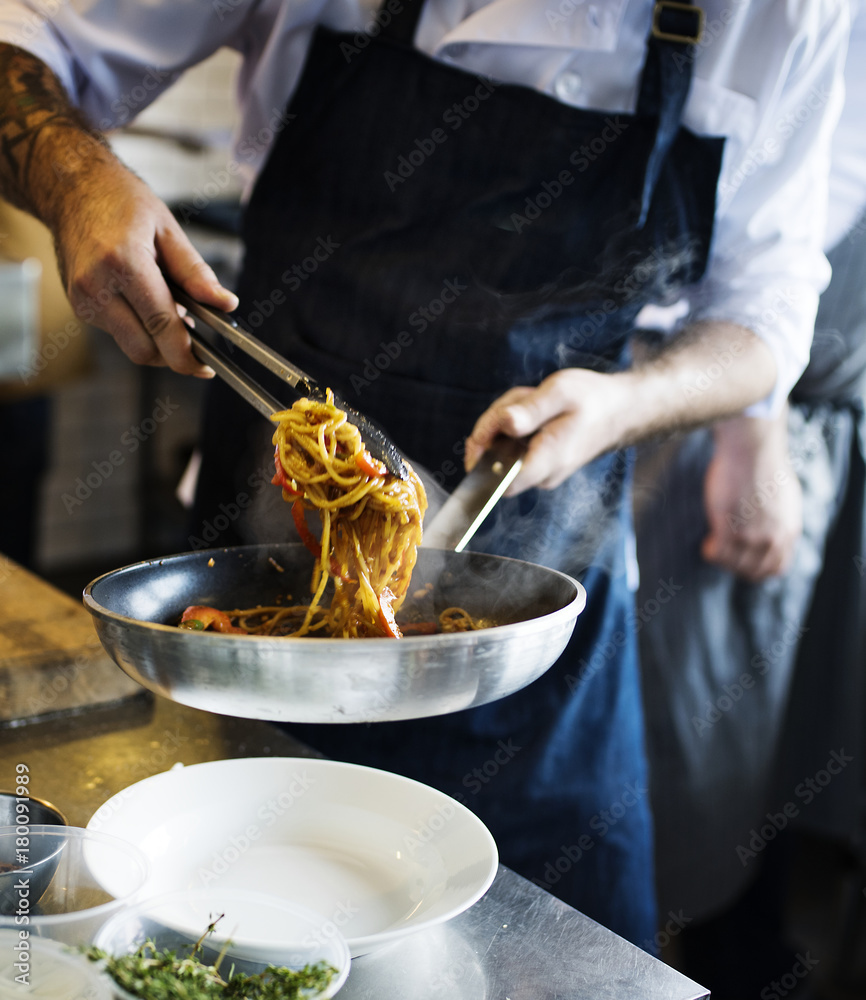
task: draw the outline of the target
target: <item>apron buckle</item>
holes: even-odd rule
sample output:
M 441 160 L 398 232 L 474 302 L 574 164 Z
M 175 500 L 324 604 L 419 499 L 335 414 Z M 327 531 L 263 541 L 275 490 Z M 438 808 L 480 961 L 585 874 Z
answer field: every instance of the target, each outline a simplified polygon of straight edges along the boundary
M 653 37 L 663 40 L 684 44 L 697 44 L 702 37 L 705 15 L 702 9 L 691 4 L 672 0 L 659 0 L 655 4 L 653 13 L 652 30 Z

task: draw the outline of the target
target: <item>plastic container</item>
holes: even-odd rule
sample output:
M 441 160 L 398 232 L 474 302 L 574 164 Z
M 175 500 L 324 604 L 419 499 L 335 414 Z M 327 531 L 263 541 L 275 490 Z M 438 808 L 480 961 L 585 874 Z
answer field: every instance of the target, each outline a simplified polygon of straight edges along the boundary
M 76 947 L 89 945 L 103 923 L 137 898 L 149 876 L 149 861 L 137 847 L 113 836 L 75 827 L 46 825 L 20 828 L 0 827 L 0 858 L 12 858 L 16 867 L 2 876 L 3 885 L 0 929 L 17 932 L 23 925 L 33 937 L 48 938 Z
M 57 942 L 33 936 L 20 937 L 21 930 L 0 930 L 0 1000 L 29 1000 L 33 998 L 50 998 L 54 1000 L 113 1000 L 114 992 L 110 981 L 95 964 Z M 27 940 L 27 945 L 21 948 L 22 940 Z

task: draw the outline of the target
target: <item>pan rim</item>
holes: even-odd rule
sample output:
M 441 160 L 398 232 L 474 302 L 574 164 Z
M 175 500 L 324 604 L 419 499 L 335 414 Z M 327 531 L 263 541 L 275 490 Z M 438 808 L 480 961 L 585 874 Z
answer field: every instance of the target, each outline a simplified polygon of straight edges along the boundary
M 112 610 L 99 602 L 93 594 L 94 588 L 107 579 L 190 557 L 212 558 L 216 554 L 237 554 L 286 549 L 304 549 L 302 542 L 279 542 L 217 547 L 157 556 L 124 565 L 99 575 L 85 586 L 82 597 L 84 605 L 94 617 L 142 632 L 162 632 L 179 637 L 179 641 L 213 642 L 239 641 L 283 645 L 287 642 L 304 643 L 314 641 L 318 649 L 333 644 L 338 648 L 345 648 L 347 642 L 363 644 L 363 649 L 393 648 L 394 639 L 373 637 L 353 640 L 340 637 L 270 636 L 185 631 L 172 625 L 131 617 Z M 474 643 L 479 635 L 502 634 L 505 629 L 515 633 L 536 627 L 541 620 L 552 623 L 559 617 L 571 618 L 579 616 L 586 607 L 586 590 L 578 580 L 562 571 L 510 557 L 466 550 L 458 554 L 450 549 L 426 548 L 419 551 L 457 556 L 465 556 L 503 563 L 534 567 L 571 585 L 575 589 L 572 598 L 561 607 L 530 619 L 496 625 L 470 632 L 437 633 L 432 635 L 405 635 L 399 642 L 410 642 L 413 648 L 431 645 Z

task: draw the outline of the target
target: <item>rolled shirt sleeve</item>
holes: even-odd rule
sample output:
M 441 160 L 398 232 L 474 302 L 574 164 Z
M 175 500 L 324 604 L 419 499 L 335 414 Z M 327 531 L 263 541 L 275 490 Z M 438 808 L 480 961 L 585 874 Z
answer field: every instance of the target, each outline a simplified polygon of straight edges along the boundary
M 244 42 L 250 9 L 256 5 L 248 1 L 225 3 L 225 13 L 209 5 L 207 15 L 202 14 L 202 3 L 183 0 L 157 5 L 126 0 L 93 0 L 89 3 L 75 3 L 65 0 L 0 0 L 0 39 L 27 50 L 47 64 L 58 77 L 73 102 L 96 128 L 105 131 L 128 124 L 191 66 L 207 58 L 223 45 L 238 48 Z
M 777 380 L 772 394 L 746 411 L 753 416 L 769 416 L 778 411 L 807 364 L 819 296 L 829 281 L 830 269 L 822 250 L 826 222 L 831 140 L 844 97 L 842 75 L 848 27 L 847 8 L 840 3 L 769 4 L 763 24 L 751 23 L 751 38 L 744 33 L 733 63 L 741 65 L 739 78 L 753 94 L 737 94 L 742 103 L 738 127 L 728 141 L 718 193 L 716 225 L 708 274 L 691 297 L 692 319 L 728 321 L 750 329 L 767 344 L 776 362 Z M 749 86 L 762 45 L 771 64 L 773 47 L 786 37 L 788 45 L 777 49 L 778 70 Z M 703 84 L 698 81 L 698 104 L 712 95 L 716 53 L 709 52 L 709 71 Z

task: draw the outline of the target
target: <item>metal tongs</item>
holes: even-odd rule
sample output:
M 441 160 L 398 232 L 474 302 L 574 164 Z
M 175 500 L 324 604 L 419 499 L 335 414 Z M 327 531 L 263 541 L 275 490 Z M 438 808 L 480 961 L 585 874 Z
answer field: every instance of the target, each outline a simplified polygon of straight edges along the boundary
M 201 321 L 291 387 L 299 399 L 303 396 L 322 401 L 327 395 L 315 380 L 242 328 L 229 314 L 205 305 L 191 297 L 172 281 L 166 280 L 174 298 L 194 318 Z M 263 415 L 269 418 L 273 413 L 286 409 L 286 405 L 269 393 L 222 351 L 208 342 L 194 326 L 189 326 L 193 353 L 201 362 L 210 366 L 230 386 Z M 397 446 L 376 424 L 350 406 L 335 391 L 334 404 L 347 413 L 348 418 L 359 430 L 365 446 L 372 456 L 382 462 L 390 473 L 405 481 L 409 477 L 406 465 Z

